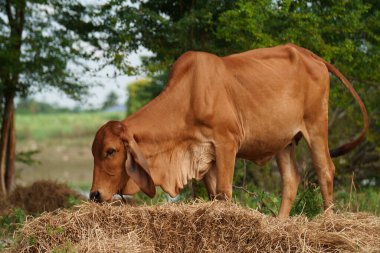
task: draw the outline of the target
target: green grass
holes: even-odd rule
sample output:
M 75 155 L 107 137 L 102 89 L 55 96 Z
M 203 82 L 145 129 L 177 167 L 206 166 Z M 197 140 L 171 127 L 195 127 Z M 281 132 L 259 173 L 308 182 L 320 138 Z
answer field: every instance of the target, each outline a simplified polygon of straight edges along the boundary
M 38 141 L 54 138 L 79 138 L 85 136 L 93 136 L 98 128 L 109 120 L 120 120 L 126 117 L 123 113 L 115 113 L 93 112 L 87 112 L 85 113 L 68 113 L 46 114 L 16 114 L 16 135 L 18 140 L 32 139 Z
M 349 189 L 336 189 L 334 193 L 334 205 L 333 209 L 337 212 L 367 212 L 375 215 L 380 216 L 380 187 L 369 187 L 351 191 Z M 249 189 L 248 192 L 237 189 L 234 189 L 233 196 L 234 200 L 242 205 L 259 210 L 260 212 L 270 215 L 277 214 L 280 208 L 281 202 L 281 193 L 267 192 L 257 188 L 258 189 Z M 323 201 L 319 186 L 312 183 L 310 186 L 306 188 L 300 187 L 290 213 L 291 216 L 303 214 L 310 218 L 314 217 L 323 212 Z
M 367 212 L 380 216 L 380 188 L 372 188 L 364 188 L 353 192 L 342 190 L 337 190 L 334 194 L 334 206 L 333 208 L 335 212 Z M 258 189 L 234 189 L 233 194 L 233 201 L 240 204 L 257 210 L 268 215 L 277 216 L 281 203 L 281 193 L 268 192 Z M 290 215 L 293 216 L 302 214 L 310 218 L 312 218 L 323 212 L 323 200 L 318 185 L 311 184 L 308 188 L 304 188 L 300 187 L 292 207 Z M 170 201 L 166 194 L 159 188 L 155 197 L 151 199 L 142 193 L 138 193 L 135 197 L 137 204 L 147 204 L 154 205 Z M 186 202 L 192 200 L 192 194 L 186 186 L 178 198 L 174 202 Z M 208 200 L 207 194 L 203 191 L 202 186 L 195 191 L 199 193 L 202 191 L 202 195 L 197 193 L 197 197 L 204 200 Z
M 335 204 L 337 209 L 345 211 L 356 212 L 369 212 L 374 214 L 380 216 L 380 187 L 367 187 L 361 189 L 357 191 L 353 191 L 351 192 L 346 190 L 342 190 L 335 192 Z
M 19 208 L 13 208 L 8 214 L 1 216 L 0 217 L 0 252 L 5 249 L 7 248 L 14 243 L 13 235 L 16 230 L 22 227 L 26 219 L 26 213 L 23 209 Z

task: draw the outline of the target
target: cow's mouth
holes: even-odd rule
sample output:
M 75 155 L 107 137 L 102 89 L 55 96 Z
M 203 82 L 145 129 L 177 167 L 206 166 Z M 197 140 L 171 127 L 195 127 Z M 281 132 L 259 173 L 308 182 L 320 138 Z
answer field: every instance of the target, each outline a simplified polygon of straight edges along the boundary
M 126 199 L 125 199 L 122 191 L 124 190 L 120 189 L 117 194 L 118 195 L 119 195 L 121 199 L 124 204 L 128 204 L 127 203 Z
M 93 201 L 97 203 L 100 203 L 101 201 L 101 195 L 99 191 L 93 191 L 95 192 L 90 192 L 90 193 L 89 197 L 91 201 Z

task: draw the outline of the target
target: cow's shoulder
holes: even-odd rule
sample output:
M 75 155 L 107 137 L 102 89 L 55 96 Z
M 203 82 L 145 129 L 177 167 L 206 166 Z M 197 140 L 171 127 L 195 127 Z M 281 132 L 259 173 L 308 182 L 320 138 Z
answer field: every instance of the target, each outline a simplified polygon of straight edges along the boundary
M 197 73 L 204 72 L 211 73 L 216 69 L 214 68 L 219 68 L 223 66 L 223 62 L 219 56 L 210 53 L 198 51 L 188 51 L 180 56 L 173 65 L 171 69 L 170 79 L 173 79 L 177 81 L 184 78 L 190 78 L 189 74 L 192 76 L 195 72 Z
M 206 52 L 198 51 L 187 51 L 187 52 L 181 55 L 177 60 L 173 66 L 174 68 L 177 67 L 185 65 L 192 65 L 201 64 L 205 62 L 221 61 L 220 57 L 214 54 Z

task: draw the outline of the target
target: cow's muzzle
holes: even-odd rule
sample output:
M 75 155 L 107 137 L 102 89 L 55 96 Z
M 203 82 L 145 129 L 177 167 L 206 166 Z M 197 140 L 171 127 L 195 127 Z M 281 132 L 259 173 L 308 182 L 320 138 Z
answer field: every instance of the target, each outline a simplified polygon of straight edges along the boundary
M 90 200 L 96 202 L 100 203 L 101 202 L 101 198 L 100 193 L 99 191 L 94 191 L 96 192 L 91 192 L 89 198 L 90 196 Z

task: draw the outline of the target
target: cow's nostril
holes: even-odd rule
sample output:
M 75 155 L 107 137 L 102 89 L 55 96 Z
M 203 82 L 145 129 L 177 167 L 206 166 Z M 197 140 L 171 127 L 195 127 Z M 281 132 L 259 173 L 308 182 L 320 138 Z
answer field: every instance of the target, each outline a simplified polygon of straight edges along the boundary
M 100 202 L 100 192 L 98 191 L 94 191 L 96 192 L 91 192 L 90 195 L 90 200 L 97 202 Z

